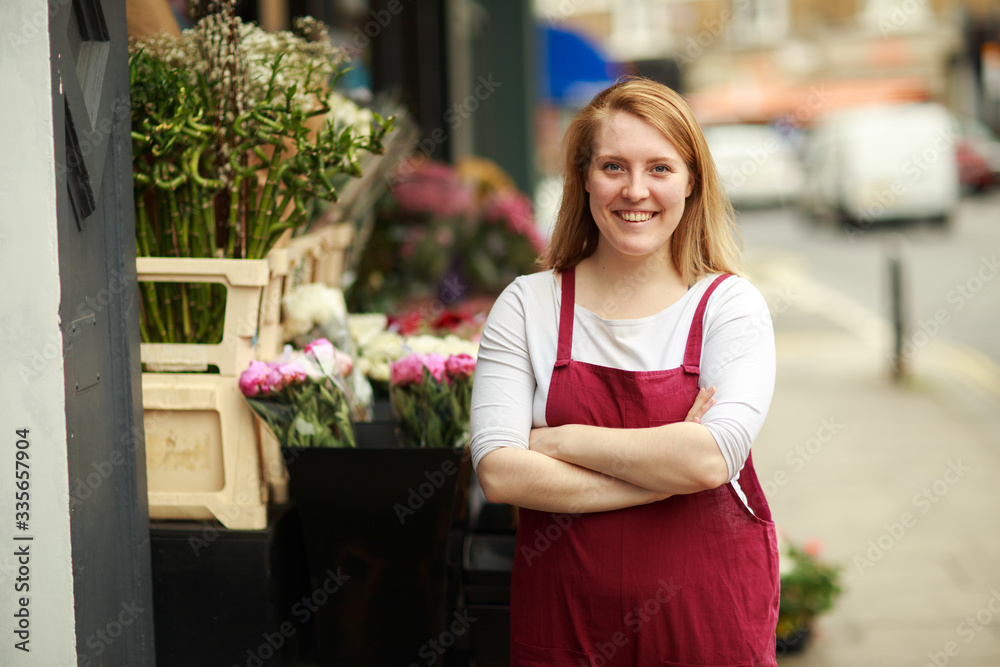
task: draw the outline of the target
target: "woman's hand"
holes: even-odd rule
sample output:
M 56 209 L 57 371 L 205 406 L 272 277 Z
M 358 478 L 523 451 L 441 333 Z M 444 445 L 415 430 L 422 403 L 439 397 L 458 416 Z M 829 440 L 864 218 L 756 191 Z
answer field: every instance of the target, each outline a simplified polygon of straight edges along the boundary
M 701 418 L 715 403 L 714 395 L 717 389 L 714 385 L 700 390 L 687 416 L 684 421 L 689 422 L 700 423 Z

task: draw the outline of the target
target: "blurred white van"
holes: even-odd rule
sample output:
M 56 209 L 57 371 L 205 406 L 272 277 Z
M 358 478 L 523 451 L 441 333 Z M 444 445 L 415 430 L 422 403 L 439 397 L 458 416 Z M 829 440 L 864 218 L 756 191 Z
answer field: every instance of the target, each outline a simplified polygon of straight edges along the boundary
M 746 124 L 708 126 L 704 128 L 704 135 L 725 190 L 734 206 L 738 208 L 775 206 L 792 203 L 798 198 L 802 182 L 802 169 L 797 153 L 780 132 L 771 126 Z
M 946 223 L 958 204 L 960 195 L 959 171 L 956 156 L 958 137 L 948 111 L 940 105 L 929 103 L 910 103 L 897 105 L 860 107 L 829 113 L 820 118 L 807 139 L 804 155 L 806 178 L 800 201 L 807 212 L 817 217 L 839 217 L 853 222 L 864 228 L 889 220 L 931 220 Z

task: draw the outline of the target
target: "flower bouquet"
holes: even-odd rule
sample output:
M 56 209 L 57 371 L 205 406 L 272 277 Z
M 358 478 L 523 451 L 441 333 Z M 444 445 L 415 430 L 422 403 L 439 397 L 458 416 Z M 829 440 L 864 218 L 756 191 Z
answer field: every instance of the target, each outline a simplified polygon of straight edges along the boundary
M 467 245 L 465 260 L 470 287 L 474 292 L 497 294 L 518 276 L 536 270 L 536 261 L 546 248 L 546 241 L 535 223 L 532 202 L 527 196 L 515 190 L 508 190 L 491 194 L 485 202 L 480 221 Z
M 402 316 L 389 316 L 379 313 L 360 313 L 348 315 L 348 325 L 354 346 L 358 353 L 358 367 L 370 382 L 377 398 L 388 403 L 390 396 L 389 385 L 391 364 L 411 354 L 437 354 L 446 356 L 465 354 L 475 359 L 478 353 L 478 339 L 485 316 L 452 316 L 448 310 L 427 321 L 422 312 L 412 311 Z
M 422 354 L 414 353 L 392 363 L 390 374 L 390 395 L 393 411 L 398 421 L 401 434 L 406 444 L 413 447 L 435 448 L 459 447 L 464 446 L 469 430 L 472 381 L 476 363 L 475 359 L 467 354 L 444 356 L 436 353 Z
M 481 309 L 463 307 L 435 309 L 437 312 L 429 312 L 424 309 L 416 309 L 388 316 L 387 326 L 396 330 L 403 336 L 428 335 L 443 337 L 453 335 L 467 340 L 478 341 L 489 309 L 488 305 L 484 304 Z
M 833 603 L 841 592 L 839 581 L 839 567 L 825 563 L 819 558 L 820 544 L 814 540 L 798 546 L 779 536 L 779 556 L 780 596 L 779 616 L 776 630 L 778 651 L 780 655 L 801 651 L 807 643 L 816 616 L 832 608 Z
M 405 177 L 398 179 L 376 209 L 378 215 L 368 243 L 359 263 L 357 277 L 348 294 L 351 310 L 392 312 L 406 302 L 438 298 L 450 303 L 464 296 L 452 270 L 462 250 L 465 231 L 474 224 L 477 209 L 473 190 L 449 165 L 428 162 L 420 165 Z
M 518 191 L 497 166 L 480 158 L 469 158 L 456 166 L 428 161 L 404 163 L 391 190 L 378 208 L 375 226 L 347 296 L 353 311 L 375 310 L 393 312 L 418 307 L 443 307 L 479 297 L 494 298 L 517 276 L 537 270 L 536 261 L 546 243 L 535 224 L 531 199 Z
M 355 441 L 351 420 L 354 411 L 348 378 L 354 368 L 352 359 L 334 348 L 327 339 L 319 339 L 307 345 L 302 356 L 284 363 L 252 361 L 240 377 L 239 386 L 247 402 L 256 415 L 265 422 L 282 445 L 290 447 L 355 447 Z

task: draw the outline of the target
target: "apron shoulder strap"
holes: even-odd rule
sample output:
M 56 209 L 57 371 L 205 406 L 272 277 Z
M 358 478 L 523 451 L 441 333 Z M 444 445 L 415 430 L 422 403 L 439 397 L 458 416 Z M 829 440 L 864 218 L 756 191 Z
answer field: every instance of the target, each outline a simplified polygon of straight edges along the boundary
M 702 297 L 695 312 L 689 332 L 683 364 L 684 371 L 693 374 L 699 374 L 702 348 L 704 315 L 709 298 L 721 282 L 731 276 L 731 274 L 724 274 L 717 277 L 709 286 Z
M 561 299 L 556 366 L 562 366 L 568 364 L 571 358 L 574 320 L 575 294 L 575 266 L 562 272 L 561 281 Z

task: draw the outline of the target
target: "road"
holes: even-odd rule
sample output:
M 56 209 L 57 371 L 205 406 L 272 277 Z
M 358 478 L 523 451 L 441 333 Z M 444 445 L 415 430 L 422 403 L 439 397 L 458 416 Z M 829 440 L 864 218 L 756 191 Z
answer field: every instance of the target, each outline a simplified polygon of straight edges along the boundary
M 884 338 L 887 355 L 892 343 L 892 302 L 889 277 L 889 257 L 898 256 L 901 268 L 905 359 L 913 361 L 935 355 L 951 364 L 963 364 L 979 374 L 993 375 L 992 384 L 1000 386 L 1000 275 L 1000 190 L 989 194 L 965 198 L 950 226 L 944 229 L 927 224 L 875 227 L 865 230 L 813 224 L 794 208 L 740 211 L 738 218 L 752 280 L 780 273 L 782 281 L 791 286 L 791 299 L 803 310 L 868 336 Z M 795 284 L 809 287 L 796 296 Z

